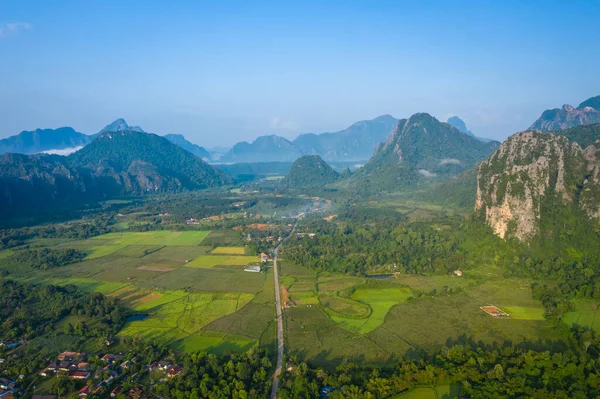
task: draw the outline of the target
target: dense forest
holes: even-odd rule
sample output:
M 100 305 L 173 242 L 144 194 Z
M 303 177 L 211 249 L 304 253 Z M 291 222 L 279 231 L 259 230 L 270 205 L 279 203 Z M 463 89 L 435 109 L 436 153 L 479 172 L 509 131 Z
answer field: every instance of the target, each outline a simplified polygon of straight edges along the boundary
M 340 222 L 334 224 L 315 220 L 313 224 L 303 227 L 305 231 L 316 233 L 314 237 L 304 236 L 291 239 L 285 249 L 285 256 L 295 263 L 315 269 L 325 270 L 358 275 L 364 275 L 375 270 L 382 265 L 389 271 L 408 273 L 447 273 L 464 266 L 465 256 L 459 249 L 459 239 L 448 229 L 436 229 L 433 225 L 400 223 L 394 218 L 382 217 L 378 219 L 362 220 L 355 215 L 346 213 L 339 216 Z
M 63 287 L 48 285 L 37 285 L 21 283 L 2 279 L 0 283 L 0 337 L 7 339 L 28 339 L 41 335 L 54 333 L 53 325 L 66 316 L 73 315 L 87 318 L 91 321 L 97 321 L 103 325 L 103 329 L 89 330 L 83 324 L 77 329 L 81 335 L 87 336 L 91 335 L 106 336 L 116 333 L 124 321 L 124 315 L 113 300 L 106 297 L 99 293 L 92 295 L 87 295 L 71 285 Z
M 452 384 L 462 397 L 474 398 L 512 398 L 516 397 L 539 398 L 591 398 L 600 395 L 600 377 L 598 373 L 600 366 L 597 346 L 589 345 L 587 352 L 555 352 L 514 347 L 509 344 L 496 348 L 485 348 L 466 345 L 457 345 L 418 360 L 401 359 L 388 369 L 371 368 L 351 363 L 342 364 L 332 371 L 313 368 L 303 363 L 284 374 L 278 395 L 282 398 L 322 398 L 323 388 L 330 393 L 326 396 L 331 399 L 352 398 L 387 398 L 404 392 L 413 387 Z
M 81 261 L 85 258 L 86 254 L 83 252 L 72 249 L 57 249 L 43 248 L 41 249 L 28 249 L 15 251 L 13 255 L 3 261 L 2 263 L 9 267 L 18 268 L 22 268 L 27 267 L 35 269 L 44 270 L 64 266 Z

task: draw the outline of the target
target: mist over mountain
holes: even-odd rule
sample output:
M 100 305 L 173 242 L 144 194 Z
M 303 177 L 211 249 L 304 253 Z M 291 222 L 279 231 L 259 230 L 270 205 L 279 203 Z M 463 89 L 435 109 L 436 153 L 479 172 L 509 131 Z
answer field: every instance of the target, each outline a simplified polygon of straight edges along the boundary
M 90 136 L 77 132 L 72 127 L 64 127 L 56 129 L 37 129 L 33 131 L 24 131 L 16 135 L 0 140 L 0 154 L 8 153 L 33 154 L 49 151 L 53 151 L 69 149 L 74 150 L 86 145 L 93 139 Z
M 596 96 L 588 99 L 583 102 L 576 108 L 570 105 L 566 104 L 560 108 L 551 109 L 544 111 L 540 117 L 529 128 L 529 130 L 556 131 L 578 126 L 600 123 L 600 96 Z
M 199 158 L 162 137 L 152 134 L 135 131 L 104 132 L 84 148 L 66 157 L 46 155 L 30 155 L 6 154 L 1 158 L 0 183 L 3 189 L 0 195 L 0 205 L 4 212 L 37 211 L 51 212 L 55 207 L 80 205 L 105 199 L 126 195 L 142 195 L 147 193 L 176 192 L 187 190 L 203 189 L 231 183 L 232 179 L 222 172 L 214 168 Z

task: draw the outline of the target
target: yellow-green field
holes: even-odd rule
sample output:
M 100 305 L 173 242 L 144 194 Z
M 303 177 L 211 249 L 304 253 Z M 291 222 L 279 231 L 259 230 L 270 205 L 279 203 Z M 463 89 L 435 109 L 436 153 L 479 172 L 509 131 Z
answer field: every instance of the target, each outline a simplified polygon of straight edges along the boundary
M 391 399 L 451 399 L 460 397 L 461 388 L 459 384 L 442 384 L 444 385 L 421 387 L 417 387 L 412 389 L 408 392 L 394 397 Z
M 148 318 L 128 322 L 125 327 L 119 334 L 123 336 L 138 336 L 167 343 L 188 339 L 182 345 L 187 349 L 193 350 L 204 349 L 214 340 L 214 336 L 210 338 L 208 344 L 203 344 L 201 329 L 216 319 L 238 311 L 252 299 L 254 295 L 243 293 L 189 293 L 182 291 L 165 291 L 146 301 L 140 302 L 132 309 L 140 314 L 148 314 Z M 147 296 L 148 292 L 141 292 L 142 296 Z M 223 341 L 224 337 L 220 337 L 219 343 Z M 199 335 L 194 338 L 188 338 L 195 335 Z
M 501 309 L 509 314 L 511 318 L 515 319 L 524 320 L 545 320 L 544 316 L 545 312 L 542 307 L 532 307 L 510 306 L 505 306 Z
M 239 256 L 217 255 L 205 255 L 197 258 L 190 262 L 185 265 L 189 267 L 207 268 L 211 268 L 220 265 L 243 266 L 247 265 L 251 263 L 255 263 L 259 261 L 259 258 L 256 256 Z
M 246 247 L 217 247 L 211 251 L 212 256 L 213 255 L 245 255 L 246 251 Z
M 87 253 L 87 257 L 81 262 L 47 270 L 11 269 L 11 279 L 42 284 L 67 285 L 72 284 L 89 293 L 98 292 L 113 298 L 126 310 L 130 318 L 120 332 L 120 336 L 138 336 L 163 343 L 177 349 L 189 351 L 208 350 L 215 352 L 246 350 L 256 345 L 269 328 L 274 317 L 273 284 L 268 285 L 267 273 L 245 273 L 242 266 L 260 261 L 258 256 L 247 256 L 245 246 L 235 246 L 240 233 L 230 230 L 221 230 L 216 232 L 198 231 L 115 232 L 87 239 L 32 239 L 27 245 L 36 248 L 50 247 L 71 248 Z M 209 325 L 221 320 L 243 320 L 249 323 L 247 329 L 221 323 L 219 329 L 205 330 Z M 267 299 L 254 300 L 256 295 L 264 290 L 268 292 Z M 0 251 L 0 258 L 12 255 L 10 251 Z M 206 255 L 214 246 L 216 255 Z M 64 320 L 76 322 L 76 316 Z
M 387 314 L 391 307 L 405 301 L 412 296 L 411 290 L 406 287 L 401 287 L 397 288 L 358 288 L 349 299 L 363 303 L 371 308 L 371 312 L 367 317 L 361 318 L 354 318 L 344 317 L 336 313 L 330 313 L 331 319 L 343 327 L 352 331 L 365 334 L 375 329 L 383 323 Z

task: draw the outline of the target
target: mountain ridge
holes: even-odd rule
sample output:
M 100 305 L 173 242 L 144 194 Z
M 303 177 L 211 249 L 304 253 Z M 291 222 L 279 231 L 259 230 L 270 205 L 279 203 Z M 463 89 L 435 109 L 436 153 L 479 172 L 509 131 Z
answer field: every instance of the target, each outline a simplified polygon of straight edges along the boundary
M 563 105 L 562 108 L 547 109 L 542 114 L 527 130 L 538 130 L 548 132 L 562 130 L 578 126 L 600 123 L 600 96 L 595 96 L 584 101 L 576 108 L 568 104 Z

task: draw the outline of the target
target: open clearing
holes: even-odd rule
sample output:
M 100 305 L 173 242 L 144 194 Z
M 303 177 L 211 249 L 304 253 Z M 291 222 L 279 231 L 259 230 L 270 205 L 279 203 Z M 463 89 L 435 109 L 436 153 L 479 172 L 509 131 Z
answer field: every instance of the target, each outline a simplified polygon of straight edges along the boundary
M 350 298 L 351 299 L 363 303 L 371 308 L 371 312 L 369 316 L 364 318 L 352 318 L 344 317 L 334 313 L 330 314 L 331 318 L 342 327 L 361 334 L 365 334 L 373 330 L 383 323 L 388 312 L 393 306 L 405 301 L 412 296 L 411 289 L 404 287 L 398 288 L 358 288 Z
M 420 387 L 414 388 L 408 392 L 394 397 L 391 399 L 451 399 L 460 397 L 461 388 L 459 384 L 445 384 L 443 385 L 427 387 Z
M 544 314 L 545 312 L 543 308 L 531 307 L 510 306 L 506 306 L 501 308 L 508 313 L 512 319 L 529 320 L 544 320 Z

